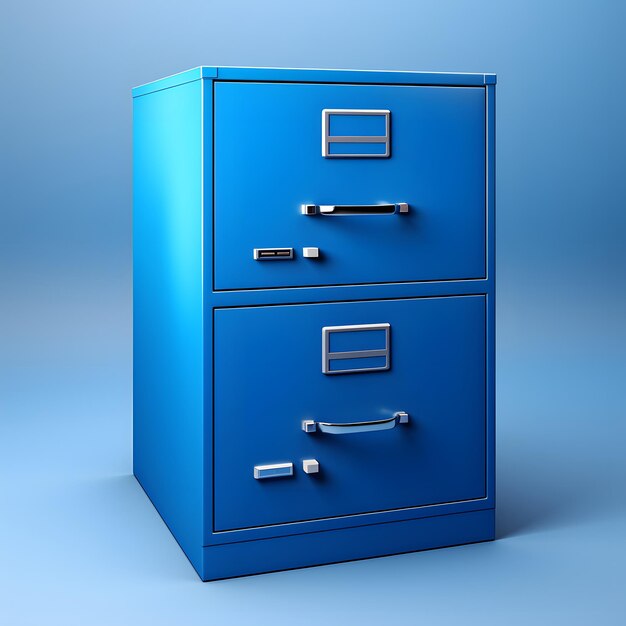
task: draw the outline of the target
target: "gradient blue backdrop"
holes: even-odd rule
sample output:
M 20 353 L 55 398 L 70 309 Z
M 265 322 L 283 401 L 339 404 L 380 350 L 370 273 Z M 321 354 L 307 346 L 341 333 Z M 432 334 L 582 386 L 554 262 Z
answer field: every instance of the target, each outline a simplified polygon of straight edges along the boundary
M 5 0 L 0 21 L 0 277 L 1 281 L 0 472 L 0 623 L 9 625 L 162 624 L 270 625 L 295 624 L 624 624 L 626 537 L 626 82 L 624 78 L 626 5 L 616 1 L 338 1 L 125 1 L 89 2 Z M 202 585 L 131 475 L 131 87 L 200 64 L 291 66 L 497 72 L 498 354 L 498 542 L 492 543 Z

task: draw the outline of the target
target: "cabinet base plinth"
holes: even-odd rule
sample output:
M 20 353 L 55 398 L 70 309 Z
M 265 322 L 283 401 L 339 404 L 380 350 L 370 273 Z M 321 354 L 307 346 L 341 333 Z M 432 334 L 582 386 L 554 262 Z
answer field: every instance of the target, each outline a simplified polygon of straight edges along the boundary
M 203 556 L 204 572 L 198 572 L 204 581 L 208 581 L 336 563 L 492 540 L 495 538 L 495 509 L 477 511 L 356 527 L 352 528 L 217 545 L 205 547 Z

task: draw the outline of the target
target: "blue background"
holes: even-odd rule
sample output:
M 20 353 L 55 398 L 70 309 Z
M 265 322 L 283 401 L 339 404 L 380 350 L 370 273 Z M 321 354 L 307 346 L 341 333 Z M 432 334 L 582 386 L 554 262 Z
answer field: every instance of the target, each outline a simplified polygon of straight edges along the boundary
M 0 22 L 0 220 L 0 353 L 0 622 L 14 626 L 25 624 L 344 624 L 348 623 L 623 624 L 626 545 L 626 85 L 624 78 L 626 5 L 618 2 L 357 1 L 173 2 L 87 2 L 8 0 Z M 498 419 L 498 542 L 208 584 L 201 583 L 131 475 L 131 87 L 200 64 L 497 72 Z

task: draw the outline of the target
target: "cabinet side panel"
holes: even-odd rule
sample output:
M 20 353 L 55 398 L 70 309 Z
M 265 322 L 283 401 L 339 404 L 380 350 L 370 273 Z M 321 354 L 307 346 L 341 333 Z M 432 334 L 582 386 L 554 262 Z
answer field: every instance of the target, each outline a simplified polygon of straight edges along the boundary
M 196 569 L 202 571 L 202 503 L 203 367 L 202 214 L 202 80 L 134 98 L 134 194 L 133 239 L 134 354 L 133 371 L 134 473 Z

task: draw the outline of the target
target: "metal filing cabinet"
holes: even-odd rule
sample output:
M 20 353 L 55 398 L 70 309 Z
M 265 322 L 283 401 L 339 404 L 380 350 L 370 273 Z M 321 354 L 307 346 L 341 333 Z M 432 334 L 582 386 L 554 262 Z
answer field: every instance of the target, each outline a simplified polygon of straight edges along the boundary
M 134 473 L 203 580 L 209 580 L 487 540 L 494 538 L 494 217 L 495 75 L 201 67 L 134 89 Z

